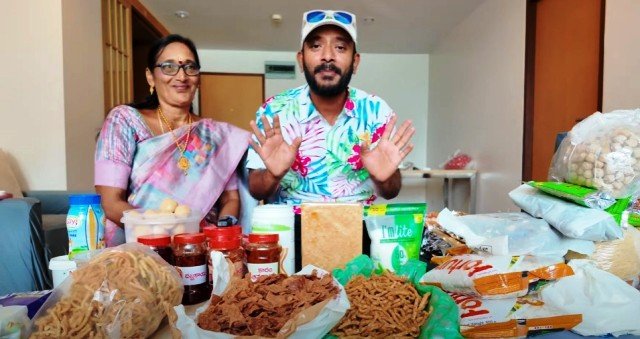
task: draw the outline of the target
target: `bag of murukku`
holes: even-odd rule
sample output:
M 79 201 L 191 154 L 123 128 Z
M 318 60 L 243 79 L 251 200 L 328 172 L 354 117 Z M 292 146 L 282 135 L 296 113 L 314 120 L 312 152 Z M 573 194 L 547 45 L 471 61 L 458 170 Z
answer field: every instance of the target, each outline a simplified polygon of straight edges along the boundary
M 425 263 L 410 259 L 394 273 L 386 270 L 376 270 L 373 262 L 367 255 L 361 255 L 348 262 L 343 269 L 334 269 L 333 275 L 345 288 L 351 304 L 351 308 L 342 320 L 332 331 L 330 337 L 379 337 L 404 335 L 423 338 L 460 338 L 458 308 L 451 297 L 437 287 L 419 284 L 418 280 L 426 270 Z M 388 316 L 390 311 L 393 316 Z
M 78 268 L 63 283 L 59 285 L 34 317 L 32 338 L 143 338 L 152 336 L 165 316 L 173 312 L 172 306 L 180 304 L 183 293 L 182 281 L 177 271 L 152 250 L 145 246 L 135 243 L 130 243 L 103 250 L 95 255 L 91 255 L 89 261 Z

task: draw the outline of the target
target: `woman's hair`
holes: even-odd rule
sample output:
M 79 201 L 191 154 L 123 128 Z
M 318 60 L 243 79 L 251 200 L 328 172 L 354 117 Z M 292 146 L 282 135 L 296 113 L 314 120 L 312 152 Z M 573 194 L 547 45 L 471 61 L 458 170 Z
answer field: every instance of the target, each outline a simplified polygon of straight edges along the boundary
M 148 53 L 147 60 L 147 68 L 153 72 L 159 56 L 168 45 L 172 43 L 181 43 L 188 47 L 194 56 L 196 64 L 200 65 L 199 57 L 195 45 L 192 40 L 177 34 L 170 34 L 156 41 L 151 47 Z M 137 109 L 156 109 L 159 105 L 159 101 L 157 91 L 153 91 L 153 93 L 147 96 L 143 101 L 130 103 L 127 105 Z M 193 106 L 192 104 L 189 111 L 193 112 Z

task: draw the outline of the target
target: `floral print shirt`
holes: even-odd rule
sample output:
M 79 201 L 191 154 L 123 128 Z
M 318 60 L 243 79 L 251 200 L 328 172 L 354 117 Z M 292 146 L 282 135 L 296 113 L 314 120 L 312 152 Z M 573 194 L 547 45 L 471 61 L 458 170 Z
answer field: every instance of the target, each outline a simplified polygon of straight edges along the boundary
M 386 102 L 380 98 L 353 87 L 349 88 L 349 95 L 342 111 L 333 126 L 329 124 L 312 103 L 309 93 L 309 87 L 305 85 L 284 92 L 268 99 L 257 111 L 256 120 L 258 127 L 263 130 L 261 118 L 264 114 L 271 123 L 275 114 L 279 116 L 284 140 L 289 143 L 298 136 L 303 140 L 295 160 L 288 172 L 282 180 L 278 191 L 270 202 L 298 205 L 304 202 L 362 202 L 370 205 L 376 198 L 374 185 L 360 158 L 360 149 L 368 145 L 375 146 L 393 112 Z M 250 169 L 261 169 L 266 167 L 256 152 L 250 146 L 246 166 Z

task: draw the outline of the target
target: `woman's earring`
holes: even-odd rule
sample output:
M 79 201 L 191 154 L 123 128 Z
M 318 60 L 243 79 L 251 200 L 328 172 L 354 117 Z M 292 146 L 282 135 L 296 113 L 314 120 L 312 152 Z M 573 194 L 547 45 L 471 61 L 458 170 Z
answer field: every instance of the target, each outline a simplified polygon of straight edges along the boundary
M 150 95 L 153 95 L 154 90 L 154 86 L 150 86 L 150 90 L 148 91 L 150 91 Z

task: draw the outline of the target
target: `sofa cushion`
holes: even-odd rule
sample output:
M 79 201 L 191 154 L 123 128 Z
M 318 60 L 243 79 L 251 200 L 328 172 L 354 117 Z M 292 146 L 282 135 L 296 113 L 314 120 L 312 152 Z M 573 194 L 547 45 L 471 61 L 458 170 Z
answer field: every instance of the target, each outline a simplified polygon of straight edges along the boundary
M 51 257 L 55 257 L 68 254 L 69 240 L 66 225 L 66 215 L 51 215 L 43 214 L 43 227 L 45 239 L 47 246 L 51 252 Z
M 14 198 L 22 198 L 23 195 L 18 182 L 9 164 L 9 158 L 7 154 L 0 148 L 0 191 L 6 191 L 13 194 Z

